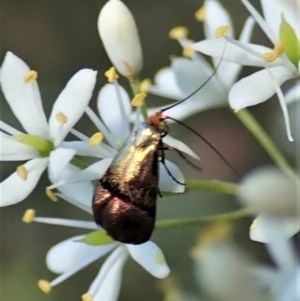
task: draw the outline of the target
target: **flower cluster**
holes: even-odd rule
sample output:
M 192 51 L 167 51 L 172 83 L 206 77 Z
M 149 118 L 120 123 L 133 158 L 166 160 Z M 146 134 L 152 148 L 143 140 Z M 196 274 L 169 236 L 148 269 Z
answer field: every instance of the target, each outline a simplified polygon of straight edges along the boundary
M 299 283 L 300 266 L 290 238 L 300 231 L 299 177 L 271 140 L 245 108 L 262 103 L 277 94 L 285 121 L 287 136 L 290 141 L 294 140 L 290 127 L 287 105 L 299 101 L 300 51 L 299 19 L 297 15 L 297 1 L 261 0 L 263 16 L 259 14 L 248 0 L 240 0 L 250 13 L 238 39 L 235 39 L 233 20 L 218 0 L 205 0 L 204 5 L 195 15 L 197 20 L 203 22 L 206 39 L 195 43 L 187 38 L 188 30 L 180 26 L 171 30 L 170 37 L 178 41 L 183 49 L 183 57 L 172 58 L 171 66 L 159 71 L 155 77 L 155 85 L 145 81 L 140 84 L 139 75 L 143 65 L 143 56 L 137 28 L 133 16 L 121 0 L 109 0 L 101 10 L 98 20 L 98 30 L 105 49 L 114 67 L 106 72 L 108 83 L 101 88 L 97 96 L 97 112 L 93 111 L 89 103 L 93 95 L 98 72 L 90 69 L 82 69 L 73 75 L 54 103 L 50 116 L 46 118 L 37 81 L 38 74 L 12 52 L 7 52 L 1 67 L 0 76 L 1 89 L 13 113 L 23 127 L 22 132 L 0 119 L 0 136 L 1 140 L 0 161 L 25 161 L 6 179 L 0 183 L 0 207 L 9 206 L 25 200 L 37 185 L 42 174 L 47 168 L 49 184 L 45 189 L 46 195 L 52 200 L 62 199 L 91 214 L 94 191 L 93 181 L 101 179 L 118 156 L 132 135 L 132 128 L 136 129 L 141 122 L 157 119 L 156 111 L 163 117 L 156 122 L 160 132 L 160 150 L 153 155 L 158 162 L 158 170 L 151 170 L 158 179 L 158 183 L 153 183 L 156 192 L 170 194 L 185 192 L 185 185 L 192 189 L 177 166 L 164 158 L 164 149 L 175 149 L 186 161 L 185 153 L 196 160 L 200 158 L 186 144 L 168 135 L 164 123 L 163 106 L 148 109 L 144 98 L 149 93 L 180 101 L 180 106 L 173 106 L 167 111 L 173 119 L 181 120 L 204 110 L 225 106 L 241 112 L 236 114 L 254 135 L 274 161 L 278 167 L 259 168 L 246 174 L 235 187 L 234 192 L 242 205 L 251 209 L 251 214 L 256 216 L 250 228 L 250 239 L 265 244 L 267 250 L 277 265 L 276 269 L 255 264 L 228 239 L 229 227 L 223 225 L 203 234 L 193 253 L 196 280 L 209 296 L 216 300 L 267 300 L 267 291 L 271 300 L 295 301 L 300 297 L 295 288 Z M 51 281 L 39 280 L 38 285 L 43 292 L 48 293 L 57 285 L 98 259 L 108 255 L 91 285 L 82 296 L 82 301 L 114 301 L 118 299 L 125 262 L 130 257 L 154 277 L 161 279 L 169 275 L 170 269 L 160 248 L 152 240 L 136 246 L 115 241 L 92 221 L 84 221 L 36 216 L 35 209 L 28 209 L 23 216 L 23 223 L 33 222 L 86 229 L 92 232 L 66 239 L 50 249 L 46 257 L 48 269 L 60 275 Z M 259 25 L 273 45 L 273 49 L 266 46 L 250 43 L 255 22 Z M 85 113 L 97 131 L 89 136 L 75 129 L 76 124 Z M 238 78 L 242 66 L 255 66 L 263 69 L 243 78 Z M 128 79 L 133 91 L 133 97 L 119 84 L 117 71 Z M 195 298 L 169 287 L 178 300 Z M 280 86 L 288 80 L 294 81 L 288 93 L 284 94 Z M 213 57 L 211 66 L 199 52 Z M 138 200 L 141 207 L 148 207 L 144 200 Z M 117 181 L 125 185 L 126 179 L 119 177 Z M 116 195 L 122 200 L 122 191 L 117 191 Z M 176 220 L 173 225 L 181 225 Z

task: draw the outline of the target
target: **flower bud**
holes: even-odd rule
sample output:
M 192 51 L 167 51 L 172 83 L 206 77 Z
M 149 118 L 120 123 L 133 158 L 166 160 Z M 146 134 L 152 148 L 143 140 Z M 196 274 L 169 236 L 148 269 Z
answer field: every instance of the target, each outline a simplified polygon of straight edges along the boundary
M 109 0 L 104 6 L 101 11 L 98 18 L 98 30 L 106 51 L 111 61 L 119 73 L 133 81 L 142 68 L 143 59 L 142 56 L 142 52 L 137 29 L 134 19 L 131 13 L 124 3 L 118 0 Z
M 242 181 L 240 187 L 240 201 L 247 206 L 251 206 L 258 214 L 265 214 L 277 217 L 291 217 L 296 216 L 299 210 L 299 197 L 297 200 L 297 188 L 299 193 L 300 184 L 297 180 L 292 178 L 275 168 L 271 167 L 263 167 L 255 170 L 248 174 Z

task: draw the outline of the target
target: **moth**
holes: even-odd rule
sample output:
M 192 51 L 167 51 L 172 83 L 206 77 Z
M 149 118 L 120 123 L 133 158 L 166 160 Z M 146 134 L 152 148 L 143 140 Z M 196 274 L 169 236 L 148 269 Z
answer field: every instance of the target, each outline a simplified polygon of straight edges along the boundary
M 171 177 L 180 184 L 185 185 L 176 180 L 166 166 L 164 152 L 168 148 L 164 147 L 162 138 L 168 134 L 168 130 L 165 120 L 170 119 L 175 121 L 189 129 L 206 142 L 226 163 L 230 168 L 234 170 L 227 160 L 220 154 L 216 148 L 197 132 L 183 123 L 171 117 L 164 115 L 163 112 L 179 104 L 187 99 L 203 87 L 212 77 L 216 70 L 199 88 L 186 98 L 158 112 L 149 118 L 148 122 L 141 122 L 135 127 L 123 146 L 113 160 L 109 168 L 96 186 L 93 199 L 92 206 L 95 222 L 103 228 L 114 240 L 128 244 L 140 244 L 149 240 L 153 231 L 155 225 L 156 209 L 156 201 L 159 194 L 161 196 L 158 186 L 159 178 L 159 161 L 162 163 Z M 189 163 L 193 165 L 179 150 L 174 149 L 183 158 Z

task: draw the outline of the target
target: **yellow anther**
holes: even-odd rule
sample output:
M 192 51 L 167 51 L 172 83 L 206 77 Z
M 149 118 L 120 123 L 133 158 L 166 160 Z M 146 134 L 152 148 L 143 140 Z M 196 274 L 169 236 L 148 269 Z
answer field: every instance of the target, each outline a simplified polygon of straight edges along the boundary
M 175 39 L 177 40 L 182 38 L 186 38 L 188 34 L 188 29 L 185 27 L 174 27 L 174 28 L 170 30 L 169 35 L 169 36 L 171 39 Z
M 161 252 L 157 252 L 155 255 L 155 260 L 158 264 L 163 265 L 165 264 L 165 260 L 164 256 Z
M 36 81 L 38 74 L 36 71 L 32 70 L 31 70 L 25 74 L 24 77 L 24 82 L 27 84 L 29 84 L 35 81 Z
M 284 50 L 283 44 L 280 42 L 276 44 L 274 48 L 274 52 L 278 58 L 280 56 L 283 54 Z
M 45 294 L 49 294 L 50 293 L 52 288 L 50 284 L 47 280 L 39 280 L 38 282 L 38 286 Z
M 254 219 L 250 227 L 251 231 L 252 230 L 256 228 L 258 224 L 258 220 L 256 219 Z
M 191 48 L 187 47 L 185 48 L 184 48 L 182 53 L 184 57 L 191 58 L 192 58 L 195 53 L 195 50 Z
M 267 52 L 269 53 L 264 53 L 262 56 L 263 59 L 267 62 L 273 62 L 277 57 L 274 52 Z
M 229 26 L 225 25 L 220 27 L 216 30 L 215 35 L 216 36 L 214 37 L 219 38 L 223 37 L 228 36 L 229 32 Z
M 117 72 L 116 71 L 115 67 L 112 67 L 103 74 L 106 76 L 109 83 L 112 83 L 119 78 L 119 76 Z
M 196 11 L 195 16 L 196 20 L 200 22 L 204 22 L 206 19 L 207 12 L 205 7 L 204 6 L 202 7 Z
M 50 199 L 51 200 L 54 202 L 57 202 L 58 201 L 58 197 L 56 195 L 51 189 L 47 188 L 46 189 L 46 194 Z
M 56 115 L 56 118 L 58 122 L 62 124 L 66 124 L 68 121 L 68 117 L 64 114 L 62 112 L 58 112 Z
M 24 214 L 22 218 L 22 221 L 25 223 L 30 224 L 34 220 L 36 212 L 34 209 L 27 209 Z
M 25 166 L 26 165 L 21 165 L 17 167 L 16 171 L 19 177 L 24 181 L 26 181 L 28 176 L 28 172 Z
M 140 84 L 140 91 L 144 93 L 148 93 L 149 89 L 151 85 L 151 80 L 149 79 L 144 79 Z
M 281 56 L 284 50 L 283 45 L 280 41 L 279 43 L 275 45 L 274 50 L 274 51 L 266 53 L 263 54 L 262 57 L 266 62 L 272 62 L 276 59 Z
M 86 293 L 81 296 L 82 300 L 83 301 L 93 301 L 93 296 L 91 294 L 87 293 Z
M 133 98 L 131 102 L 132 106 L 138 107 L 143 105 L 144 103 L 144 101 L 146 97 L 146 93 L 140 93 L 138 94 Z
M 91 146 L 95 146 L 99 145 L 102 141 L 104 137 L 102 133 L 100 132 L 98 132 L 96 133 L 90 137 L 89 141 L 89 145 Z

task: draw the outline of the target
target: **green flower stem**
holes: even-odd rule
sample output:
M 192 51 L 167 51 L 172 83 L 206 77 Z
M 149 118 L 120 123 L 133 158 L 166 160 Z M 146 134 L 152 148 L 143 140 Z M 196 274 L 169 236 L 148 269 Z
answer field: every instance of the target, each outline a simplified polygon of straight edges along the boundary
M 136 95 L 140 93 L 141 93 L 140 88 L 140 81 L 138 80 L 134 80 L 136 81 L 131 82 L 131 88 L 133 92 L 134 95 Z M 145 102 L 144 103 L 141 107 L 141 112 L 143 117 L 145 121 L 149 119 L 148 118 L 147 106 Z
M 261 126 L 249 111 L 244 109 L 236 113 L 236 115 L 239 119 L 245 126 L 254 136 L 269 155 L 278 167 L 284 171 L 284 172 L 293 177 L 297 177 L 295 173 L 284 156 Z
M 239 186 L 236 184 L 228 182 L 216 181 L 215 180 L 209 181 L 204 181 L 191 179 L 187 179 L 186 182 L 186 188 L 187 190 L 204 191 L 209 191 L 226 194 L 233 195 L 238 195 L 239 191 Z
M 189 226 L 196 226 L 209 224 L 213 223 L 234 221 L 243 218 L 254 215 L 253 211 L 251 209 L 247 208 L 243 208 L 243 209 L 238 210 L 228 213 L 221 214 L 208 217 L 194 218 L 182 218 L 166 220 L 156 222 L 155 230 L 156 229 L 160 229 L 158 230 L 165 229 L 178 227 Z

